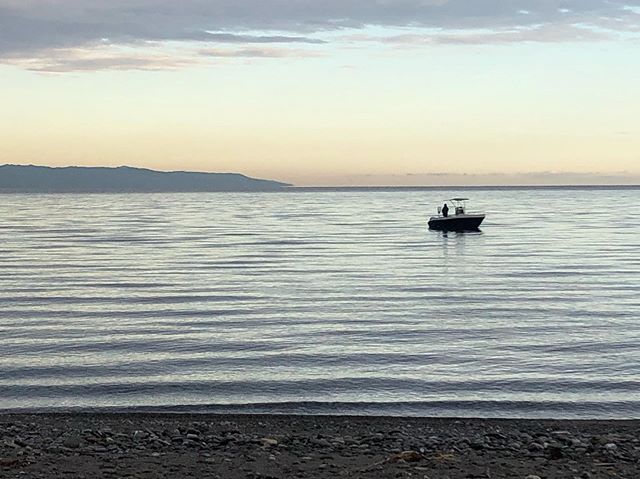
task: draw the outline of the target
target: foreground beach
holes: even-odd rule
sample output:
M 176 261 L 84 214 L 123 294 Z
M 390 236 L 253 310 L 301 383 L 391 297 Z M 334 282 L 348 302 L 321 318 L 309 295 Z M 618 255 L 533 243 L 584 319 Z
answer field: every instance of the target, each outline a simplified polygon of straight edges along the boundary
M 79 414 L 59 415 L 0 415 L 0 477 L 39 478 L 51 477 L 96 478 L 130 477 L 135 478 L 308 478 L 315 477 L 456 479 L 461 478 L 640 478 L 640 421 L 598 421 L 508 420 L 300 416 L 130 414 Z

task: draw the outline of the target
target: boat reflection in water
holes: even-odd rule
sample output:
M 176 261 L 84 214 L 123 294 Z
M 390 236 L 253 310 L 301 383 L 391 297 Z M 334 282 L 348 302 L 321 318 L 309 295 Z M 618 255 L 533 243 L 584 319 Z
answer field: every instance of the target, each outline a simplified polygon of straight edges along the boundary
M 438 216 L 432 216 L 429 220 L 428 225 L 430 230 L 463 232 L 464 231 L 478 231 L 481 224 L 485 218 L 485 214 L 481 213 L 467 213 L 466 208 L 466 202 L 469 198 L 453 198 L 445 202 L 445 208 L 438 207 Z M 448 203 L 451 203 L 454 207 L 449 209 Z M 453 215 L 448 212 L 453 209 Z

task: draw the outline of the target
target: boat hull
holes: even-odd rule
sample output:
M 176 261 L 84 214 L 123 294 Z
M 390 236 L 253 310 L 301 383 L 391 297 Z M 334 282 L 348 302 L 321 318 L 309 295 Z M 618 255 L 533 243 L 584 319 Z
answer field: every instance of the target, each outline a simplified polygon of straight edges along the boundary
M 429 229 L 443 231 L 477 231 L 485 218 L 485 215 L 453 215 L 455 216 L 441 217 L 432 217 L 428 223 Z

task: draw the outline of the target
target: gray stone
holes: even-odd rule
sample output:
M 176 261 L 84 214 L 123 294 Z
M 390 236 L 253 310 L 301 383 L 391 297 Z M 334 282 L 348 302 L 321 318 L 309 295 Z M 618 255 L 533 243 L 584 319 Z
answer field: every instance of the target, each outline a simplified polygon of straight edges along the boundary
M 530 452 L 541 452 L 544 450 L 544 446 L 538 443 L 534 442 L 535 443 L 531 443 L 528 448 Z
M 149 435 L 147 432 L 143 431 L 136 430 L 133 435 L 133 439 L 136 441 L 143 440 L 149 437 Z
M 79 437 L 75 436 L 69 436 L 64 439 L 62 444 L 63 446 L 68 448 L 75 449 L 79 448 L 81 445 L 81 441 Z
M 561 448 L 554 446 L 550 447 L 549 447 L 547 451 L 550 459 L 555 460 L 561 459 L 563 457 L 563 453 L 561 449 Z

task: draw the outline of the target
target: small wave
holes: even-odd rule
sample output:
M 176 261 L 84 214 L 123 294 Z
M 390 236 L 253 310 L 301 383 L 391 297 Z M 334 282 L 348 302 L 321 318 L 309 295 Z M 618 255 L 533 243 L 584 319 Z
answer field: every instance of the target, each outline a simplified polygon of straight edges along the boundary
M 300 402 L 274 402 L 215 404 L 200 404 L 157 406 L 103 406 L 97 407 L 77 406 L 55 407 L 19 407 L 0 409 L 0 413 L 116 413 L 135 414 L 139 413 L 176 414 L 227 414 L 288 415 L 323 415 L 381 417 L 403 417 L 496 418 L 529 419 L 637 419 L 640 411 L 640 401 L 581 402 L 561 401 L 437 401 L 395 402 L 336 402 L 302 401 Z

